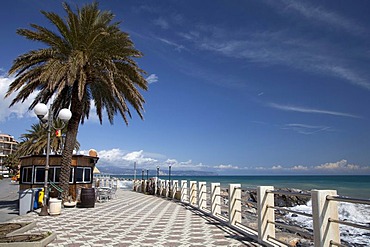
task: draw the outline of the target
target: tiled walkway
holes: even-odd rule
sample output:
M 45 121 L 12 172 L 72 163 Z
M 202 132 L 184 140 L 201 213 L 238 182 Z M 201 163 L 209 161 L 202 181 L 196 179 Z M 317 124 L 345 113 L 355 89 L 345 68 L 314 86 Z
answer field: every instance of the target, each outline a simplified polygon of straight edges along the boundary
M 115 199 L 102 203 L 96 203 L 94 208 L 64 208 L 60 216 L 38 216 L 35 212 L 14 218 L 11 222 L 26 222 L 37 221 L 37 226 L 30 232 L 35 233 L 49 231 L 57 233 L 57 238 L 47 246 L 164 246 L 260 246 L 252 240 L 242 235 L 193 209 L 188 208 L 181 204 L 161 198 L 125 190 L 118 190 Z

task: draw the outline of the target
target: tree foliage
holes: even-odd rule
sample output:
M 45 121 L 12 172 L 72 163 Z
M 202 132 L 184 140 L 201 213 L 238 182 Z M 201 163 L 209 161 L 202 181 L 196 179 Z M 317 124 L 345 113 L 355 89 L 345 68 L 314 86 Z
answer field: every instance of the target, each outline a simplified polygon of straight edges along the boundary
M 9 71 L 10 75 L 15 75 L 16 79 L 11 83 L 5 97 L 15 92 L 18 92 L 11 105 L 22 102 L 35 92 L 36 96 L 30 107 L 31 110 L 39 102 L 46 103 L 54 98 L 53 106 L 55 114 L 62 108 L 70 108 L 72 116 L 68 124 L 65 144 L 62 156 L 62 166 L 60 178 L 61 185 L 64 191 L 62 196 L 65 200 L 68 195 L 69 177 L 71 160 L 79 125 L 88 119 L 92 102 L 96 108 L 96 112 L 101 124 L 103 119 L 104 110 L 111 125 L 116 115 L 120 115 L 126 124 L 131 116 L 131 106 L 142 119 L 145 101 L 140 90 L 147 90 L 148 84 L 143 76 L 144 72 L 133 59 L 142 57 L 141 52 L 136 49 L 128 34 L 120 30 L 120 22 L 113 22 L 114 16 L 112 12 L 99 10 L 98 5 L 95 1 L 73 11 L 68 4 L 63 3 L 63 7 L 66 13 L 65 19 L 53 12 L 40 11 L 54 26 L 51 30 L 36 24 L 31 24 L 31 29 L 18 29 L 17 33 L 26 38 L 43 44 L 45 48 L 30 51 L 17 57 Z

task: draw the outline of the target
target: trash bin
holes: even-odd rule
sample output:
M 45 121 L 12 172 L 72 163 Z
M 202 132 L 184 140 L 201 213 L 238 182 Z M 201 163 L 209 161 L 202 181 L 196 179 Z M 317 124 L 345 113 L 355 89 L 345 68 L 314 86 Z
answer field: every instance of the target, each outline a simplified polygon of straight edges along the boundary
M 33 189 L 28 189 L 20 191 L 19 192 L 19 215 L 23 215 L 29 213 L 27 212 L 33 211 L 35 194 L 37 190 Z

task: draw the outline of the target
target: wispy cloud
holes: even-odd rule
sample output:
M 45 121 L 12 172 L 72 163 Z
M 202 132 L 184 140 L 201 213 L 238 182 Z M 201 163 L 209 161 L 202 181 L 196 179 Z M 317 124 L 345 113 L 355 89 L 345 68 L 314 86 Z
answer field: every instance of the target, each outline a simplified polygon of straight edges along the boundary
M 157 82 L 158 82 L 158 76 L 156 74 L 153 74 L 149 75 L 146 79 L 146 81 L 150 84 Z
M 344 117 L 357 118 L 362 118 L 359 116 L 347 113 L 318 109 L 308 108 L 296 106 L 286 105 L 282 105 L 274 103 L 269 103 L 268 106 L 279 110 L 297 112 L 303 113 L 318 114 L 322 114 L 336 116 Z
M 186 48 L 184 46 L 168 40 L 168 39 L 161 38 L 157 38 L 157 39 L 166 44 L 170 46 L 176 47 L 175 48 L 175 50 L 180 51 Z
M 153 21 L 154 25 L 156 25 L 162 28 L 163 29 L 169 29 L 170 26 L 168 22 L 164 19 L 160 17 L 161 18 L 156 19 Z
M 302 124 L 292 123 L 294 124 L 288 124 L 284 125 L 283 129 L 285 129 L 292 130 L 301 134 L 305 134 L 308 135 L 313 134 L 318 132 L 327 131 L 331 129 L 330 127 L 326 126 L 317 126 Z
M 360 35 L 365 33 L 368 31 L 357 23 L 357 22 L 339 14 L 325 9 L 321 6 L 316 6 L 312 4 L 312 2 L 292 0 L 282 0 L 278 1 L 274 0 L 272 1 L 265 1 L 268 3 L 278 9 L 285 17 L 288 12 L 299 14 L 297 16 L 301 19 L 305 18 L 312 23 L 316 23 L 320 25 L 321 28 L 324 25 L 328 27 L 338 29 L 342 31 L 356 35 Z

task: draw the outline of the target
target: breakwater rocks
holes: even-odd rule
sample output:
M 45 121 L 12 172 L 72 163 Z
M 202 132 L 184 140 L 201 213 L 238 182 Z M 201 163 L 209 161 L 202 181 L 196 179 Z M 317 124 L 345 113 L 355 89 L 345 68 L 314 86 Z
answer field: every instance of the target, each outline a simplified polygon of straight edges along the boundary
M 241 200 L 242 198 L 242 224 L 250 228 L 257 230 L 258 226 L 257 225 L 258 220 L 257 215 L 257 191 L 254 189 L 242 189 Z M 286 229 L 280 227 L 276 227 L 276 237 L 282 241 L 289 243 L 290 246 L 303 247 L 308 246 L 312 246 L 312 233 L 308 231 L 303 231 L 302 233 L 298 234 Z M 275 207 L 293 207 L 299 205 L 305 205 L 311 199 L 308 197 L 293 195 L 285 195 L 275 194 L 274 197 Z M 276 210 L 275 215 L 276 221 L 286 224 L 293 227 L 295 223 L 290 220 L 287 216 L 288 212 L 280 210 Z M 228 189 L 222 187 L 221 192 L 222 203 L 221 210 L 223 216 L 228 217 Z M 276 189 L 279 190 L 295 193 L 306 194 L 310 192 L 301 190 L 289 188 Z M 294 226 L 298 228 L 300 226 Z

